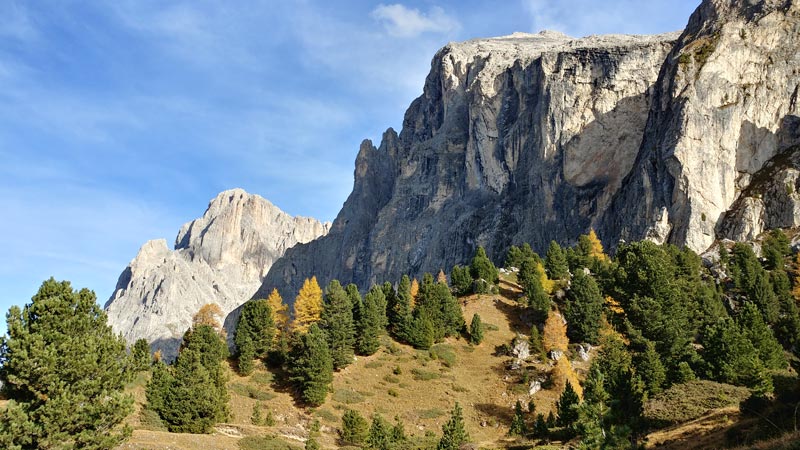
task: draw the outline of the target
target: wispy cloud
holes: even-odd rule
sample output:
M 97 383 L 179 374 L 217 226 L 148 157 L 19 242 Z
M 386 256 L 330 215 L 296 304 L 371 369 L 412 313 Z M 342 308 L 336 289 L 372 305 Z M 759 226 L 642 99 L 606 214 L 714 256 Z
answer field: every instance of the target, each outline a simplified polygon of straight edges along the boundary
M 457 20 L 447 15 L 441 7 L 433 6 L 426 14 L 417 9 L 409 8 L 402 4 L 393 4 L 387 5 L 381 4 L 371 12 L 371 16 L 382 24 L 390 35 L 397 37 L 408 38 L 416 37 L 424 33 L 449 34 L 459 29 L 460 25 Z

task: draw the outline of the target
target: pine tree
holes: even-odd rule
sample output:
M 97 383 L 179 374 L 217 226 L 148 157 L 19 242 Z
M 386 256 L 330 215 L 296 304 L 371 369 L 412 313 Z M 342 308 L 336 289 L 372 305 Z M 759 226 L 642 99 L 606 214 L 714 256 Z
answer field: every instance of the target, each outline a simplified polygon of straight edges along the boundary
M 479 345 L 483 340 L 483 325 L 480 317 L 476 312 L 473 316 L 470 326 L 469 332 L 470 338 L 470 342 L 475 345 Z
M 644 351 L 637 354 L 633 359 L 633 363 L 637 373 L 641 378 L 645 386 L 646 392 L 650 394 L 656 394 L 660 392 L 662 387 L 666 381 L 666 372 L 664 367 L 652 341 L 646 340 Z
M 542 338 L 537 326 L 533 325 L 531 328 L 529 339 L 529 348 L 531 355 L 543 355 L 544 353 Z
M 765 271 L 760 270 L 756 272 L 752 288 L 748 291 L 748 297 L 757 305 L 763 316 L 765 321 L 770 324 L 774 324 L 779 319 L 780 306 L 777 298 L 775 295 L 773 288 Z
M 313 437 L 309 437 L 306 441 L 304 445 L 304 450 L 321 450 L 321 447 L 317 441 Z
M 375 450 L 391 450 L 394 448 L 394 444 L 392 436 L 392 427 L 388 422 L 384 420 L 380 414 L 374 414 L 366 441 L 368 448 Z
M 525 436 L 527 433 L 527 426 L 525 422 L 525 415 L 522 408 L 521 402 L 518 400 L 515 405 L 514 410 L 514 416 L 513 416 L 509 431 L 509 435 L 516 436 Z
M 784 258 L 791 254 L 790 243 L 789 239 L 783 231 L 779 229 L 773 229 L 764 240 L 762 244 L 762 254 L 765 259 L 765 264 L 767 269 L 771 270 L 784 268 Z
M 149 344 L 146 339 L 142 338 L 136 341 L 133 347 L 131 354 L 133 360 L 134 368 L 139 371 L 147 370 L 151 365 L 152 358 L 151 357 Z
M 522 261 L 518 277 L 519 282 L 527 299 L 528 305 L 534 315 L 537 322 L 545 322 L 548 317 L 550 309 L 550 298 L 546 293 L 542 284 L 540 275 L 538 262 L 532 258 L 528 258 Z
M 569 270 L 566 256 L 562 248 L 555 241 L 551 241 L 546 254 L 545 267 L 547 275 L 552 279 L 565 279 L 569 274 Z
M 392 427 L 391 432 L 391 440 L 396 449 L 400 450 L 406 448 L 407 440 L 405 432 L 404 425 L 398 416 L 395 416 L 395 423 Z
M 363 300 L 357 286 L 353 283 L 351 283 L 346 286 L 345 290 L 351 305 L 352 311 L 352 317 L 355 325 L 359 319 L 359 315 L 362 307 Z
M 273 344 L 277 342 L 282 334 L 288 331 L 289 322 L 288 309 L 288 305 L 286 305 L 277 289 L 274 288 L 267 299 L 269 305 L 276 331 Z
M 132 378 L 131 362 L 127 354 L 124 340 L 107 325 L 107 317 L 97 304 L 95 294 L 86 288 L 75 292 L 68 281 L 58 282 L 51 278 L 43 283 L 28 305 L 23 308 L 12 306 L 7 315 L 7 335 L 0 338 L 0 380 L 9 401 L 4 411 L 0 412 L 0 445 L 4 448 L 69 448 L 102 449 L 115 447 L 129 435 L 130 429 L 120 424 L 132 410 L 133 399 L 124 393 L 125 384 Z
M 703 357 L 708 367 L 710 377 L 716 381 L 747 386 L 755 390 L 760 394 L 766 394 L 773 390 L 772 381 L 752 342 L 744 336 L 737 324 L 730 319 L 726 319 L 712 326 L 704 332 L 701 342 L 704 348 Z
M 262 405 L 259 403 L 255 403 L 251 415 L 251 422 L 253 425 L 260 426 L 264 425 L 264 417 L 262 411 Z
M 380 346 L 380 336 L 383 332 L 386 326 L 385 303 L 383 291 L 379 286 L 373 286 L 363 299 L 357 321 L 356 326 L 356 350 L 359 355 L 371 355 L 375 353 Z
M 293 329 L 298 332 L 303 333 L 307 332 L 311 324 L 318 322 L 320 319 L 323 307 L 322 291 L 317 282 L 316 277 L 310 279 L 306 279 L 295 300 L 294 307 L 294 318 Z
M 512 245 L 507 252 L 506 258 L 504 262 L 504 266 L 506 269 L 515 268 L 519 268 L 521 263 L 523 259 L 523 255 L 521 250 L 519 247 Z
M 544 414 L 540 413 L 536 415 L 536 419 L 533 432 L 535 438 L 542 439 L 546 439 L 549 434 L 549 428 L 546 420 Z
M 418 349 L 422 349 L 427 350 L 434 344 L 434 327 L 432 322 L 426 315 L 422 314 L 412 319 L 407 332 L 407 343 Z
M 499 279 L 499 275 L 498 271 L 487 255 L 483 247 L 479 246 L 470 264 L 470 274 L 477 283 L 474 285 L 478 287 L 475 293 L 487 293 L 489 285 L 497 283 Z M 484 283 L 480 283 L 481 279 Z
M 356 411 L 348 409 L 345 412 L 342 417 L 342 427 L 340 435 L 342 443 L 347 445 L 360 446 L 366 442 L 369 434 L 369 425 L 365 419 Z
M 339 370 L 352 363 L 354 355 L 355 331 L 352 309 L 350 298 L 337 280 L 332 280 L 327 287 L 325 294 L 325 301 L 320 323 L 321 328 L 325 331 L 331 356 L 333 360 L 334 369 Z
M 578 409 L 578 421 L 575 427 L 582 438 L 581 445 L 586 449 L 603 448 L 607 437 L 608 421 L 610 414 L 610 396 L 604 386 L 604 375 L 597 364 L 592 364 L 589 374 L 586 380 L 584 391 L 584 400 Z
M 275 334 L 275 325 L 273 321 L 273 315 L 268 300 L 259 299 L 247 302 L 242 306 L 241 313 L 235 329 L 234 342 L 238 351 L 238 364 L 239 374 L 248 375 L 254 370 L 253 359 L 266 357 L 272 346 Z
M 573 388 L 571 383 L 567 380 L 565 388 L 556 404 L 557 414 L 557 424 L 563 427 L 572 428 L 575 424 L 578 418 L 578 407 L 580 403 L 580 398 Z
M 472 291 L 472 287 L 473 281 L 468 268 L 457 265 L 453 267 L 451 274 L 452 291 L 458 296 L 464 296 L 470 294 Z
M 582 271 L 578 271 L 573 278 L 568 294 L 568 299 L 565 311 L 565 315 L 568 325 L 567 334 L 573 342 L 588 342 L 596 345 L 599 336 L 599 331 L 601 323 L 603 304 L 603 298 L 599 288 L 591 275 L 585 275 Z
M 784 355 L 782 347 L 776 339 L 771 329 L 767 326 L 757 308 L 751 303 L 746 303 L 740 312 L 737 318 L 737 323 L 742 333 L 743 337 L 749 341 L 753 345 L 757 352 L 760 359 L 766 368 L 778 370 L 786 368 L 788 363 Z
M 292 349 L 289 366 L 290 380 L 295 383 L 304 402 L 312 406 L 320 405 L 324 402 L 333 379 L 333 362 L 324 333 L 314 322 L 309 328 L 307 333 L 299 336 L 299 342 Z
M 437 445 L 436 450 L 459 450 L 462 444 L 469 442 L 470 438 L 464 426 L 463 412 L 457 401 L 450 418 L 442 427 L 443 433 L 442 437 Z

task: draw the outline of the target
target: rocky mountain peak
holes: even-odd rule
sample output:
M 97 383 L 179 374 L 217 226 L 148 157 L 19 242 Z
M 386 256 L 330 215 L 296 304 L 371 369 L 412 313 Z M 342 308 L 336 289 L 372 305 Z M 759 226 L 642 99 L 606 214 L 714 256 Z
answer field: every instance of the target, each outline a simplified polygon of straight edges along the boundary
M 169 249 L 164 238 L 145 243 L 120 277 L 114 293 L 105 306 L 110 324 L 131 343 L 140 338 L 147 339 L 168 358 L 174 356 L 183 333 L 190 325 L 192 316 L 206 303 L 217 303 L 225 314 L 252 297 L 272 264 L 289 248 L 300 242 L 309 242 L 327 233 L 331 225 L 308 218 L 290 216 L 262 197 L 248 193 L 241 189 L 223 191 L 212 200 L 203 216 L 182 226 L 176 238 L 174 251 Z

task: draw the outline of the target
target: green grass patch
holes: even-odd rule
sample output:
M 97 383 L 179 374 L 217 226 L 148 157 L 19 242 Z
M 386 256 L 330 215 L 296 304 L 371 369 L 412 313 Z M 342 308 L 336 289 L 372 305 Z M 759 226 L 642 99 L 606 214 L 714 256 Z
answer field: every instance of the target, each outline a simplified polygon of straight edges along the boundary
M 696 380 L 674 386 L 648 400 L 644 406 L 644 417 L 656 426 L 663 426 L 693 420 L 702 416 L 711 410 L 731 406 L 735 406 L 750 396 L 750 391 L 746 388 L 704 380 Z
M 388 374 L 383 377 L 384 382 L 385 381 L 391 383 L 399 383 L 400 381 L 399 377 L 392 375 L 388 375 Z
M 440 373 L 423 370 L 418 368 L 414 368 L 411 372 L 414 379 L 420 381 L 425 381 L 437 379 L 441 377 Z
M 484 331 L 499 331 L 499 327 L 496 325 L 489 323 L 483 323 L 483 327 Z
M 469 392 L 469 389 L 463 386 L 454 383 L 452 387 L 452 389 L 454 392 L 458 392 L 462 393 Z
M 418 417 L 421 419 L 432 419 L 436 418 L 441 417 L 447 414 L 444 410 L 437 408 L 431 408 L 433 409 L 422 410 L 418 412 Z
M 437 359 L 443 363 L 447 367 L 453 367 L 456 363 L 456 356 L 455 351 L 453 347 L 447 344 L 436 344 L 429 349 L 429 353 L 432 359 Z
M 390 388 L 388 391 L 388 395 L 392 396 L 393 397 L 399 397 L 399 393 L 396 389 Z
M 334 393 L 332 397 L 333 401 L 345 404 L 349 404 L 360 403 L 364 401 L 365 397 L 362 393 L 353 390 L 347 389 L 337 389 Z
M 282 439 L 272 436 L 249 436 L 241 439 L 238 443 L 240 450 L 301 450 L 302 447 L 290 444 Z
M 326 408 L 320 408 L 315 412 L 315 416 L 316 416 L 327 422 L 332 423 L 338 423 L 341 419 L 334 413 Z
M 383 363 L 379 361 L 370 361 L 365 364 L 365 368 L 372 369 L 383 367 Z
M 145 387 L 148 382 L 149 378 L 149 372 L 145 371 L 142 371 L 137 373 L 132 382 L 127 384 L 126 388 L 131 389 L 137 387 Z
M 241 396 L 250 398 L 261 401 L 266 401 L 275 398 L 275 395 L 271 393 L 262 391 L 254 387 L 238 383 L 232 383 L 229 387 L 232 392 L 236 394 Z
M 251 381 L 257 384 L 262 385 L 270 385 L 274 381 L 274 377 L 272 373 L 268 372 L 255 372 L 250 378 Z

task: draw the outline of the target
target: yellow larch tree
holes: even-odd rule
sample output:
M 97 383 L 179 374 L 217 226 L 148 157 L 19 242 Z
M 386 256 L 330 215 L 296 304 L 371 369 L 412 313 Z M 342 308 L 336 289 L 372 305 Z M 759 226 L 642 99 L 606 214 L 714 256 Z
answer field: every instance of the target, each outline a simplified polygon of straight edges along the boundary
M 582 400 L 583 391 L 577 375 L 572 365 L 566 355 L 562 355 L 556 362 L 551 373 L 551 379 L 556 391 L 560 394 L 564 389 L 566 385 L 566 381 L 569 381 L 574 390 Z
M 223 317 L 223 313 L 219 305 L 215 303 L 209 303 L 202 306 L 194 316 L 192 320 L 193 326 L 206 325 L 210 326 L 219 332 L 222 329 L 220 321 L 217 319 Z
M 567 330 L 566 325 L 560 313 L 556 312 L 551 312 L 545 322 L 542 337 L 542 341 L 545 352 L 549 352 L 552 350 L 557 350 L 566 353 L 569 344 L 569 340 L 566 333 Z
M 315 276 L 310 279 L 306 279 L 295 300 L 294 307 L 294 319 L 293 326 L 294 330 L 303 333 L 307 332 L 311 324 L 318 322 L 320 319 L 323 307 L 323 298 L 322 291 Z
M 593 257 L 601 261 L 608 261 L 608 256 L 604 253 L 604 249 L 601 242 L 593 228 L 592 227 L 588 235 L 588 239 L 591 245 L 590 251 L 588 256 Z
M 555 281 L 548 278 L 544 267 L 541 263 L 537 262 L 536 270 L 538 272 L 541 284 L 545 292 L 549 295 L 553 293 L 555 285 Z
M 418 279 L 414 278 L 411 283 L 410 289 L 411 299 L 411 306 L 412 310 L 415 307 L 416 303 L 416 299 L 419 292 L 419 284 Z
M 267 299 L 268 304 L 270 308 L 272 316 L 276 329 L 275 338 L 275 343 L 279 339 L 281 334 L 286 330 L 289 323 L 288 306 L 284 303 L 280 294 L 275 287 Z
M 448 284 L 446 275 L 442 269 L 441 268 L 437 276 L 437 281 L 438 283 L 442 283 L 446 285 Z

